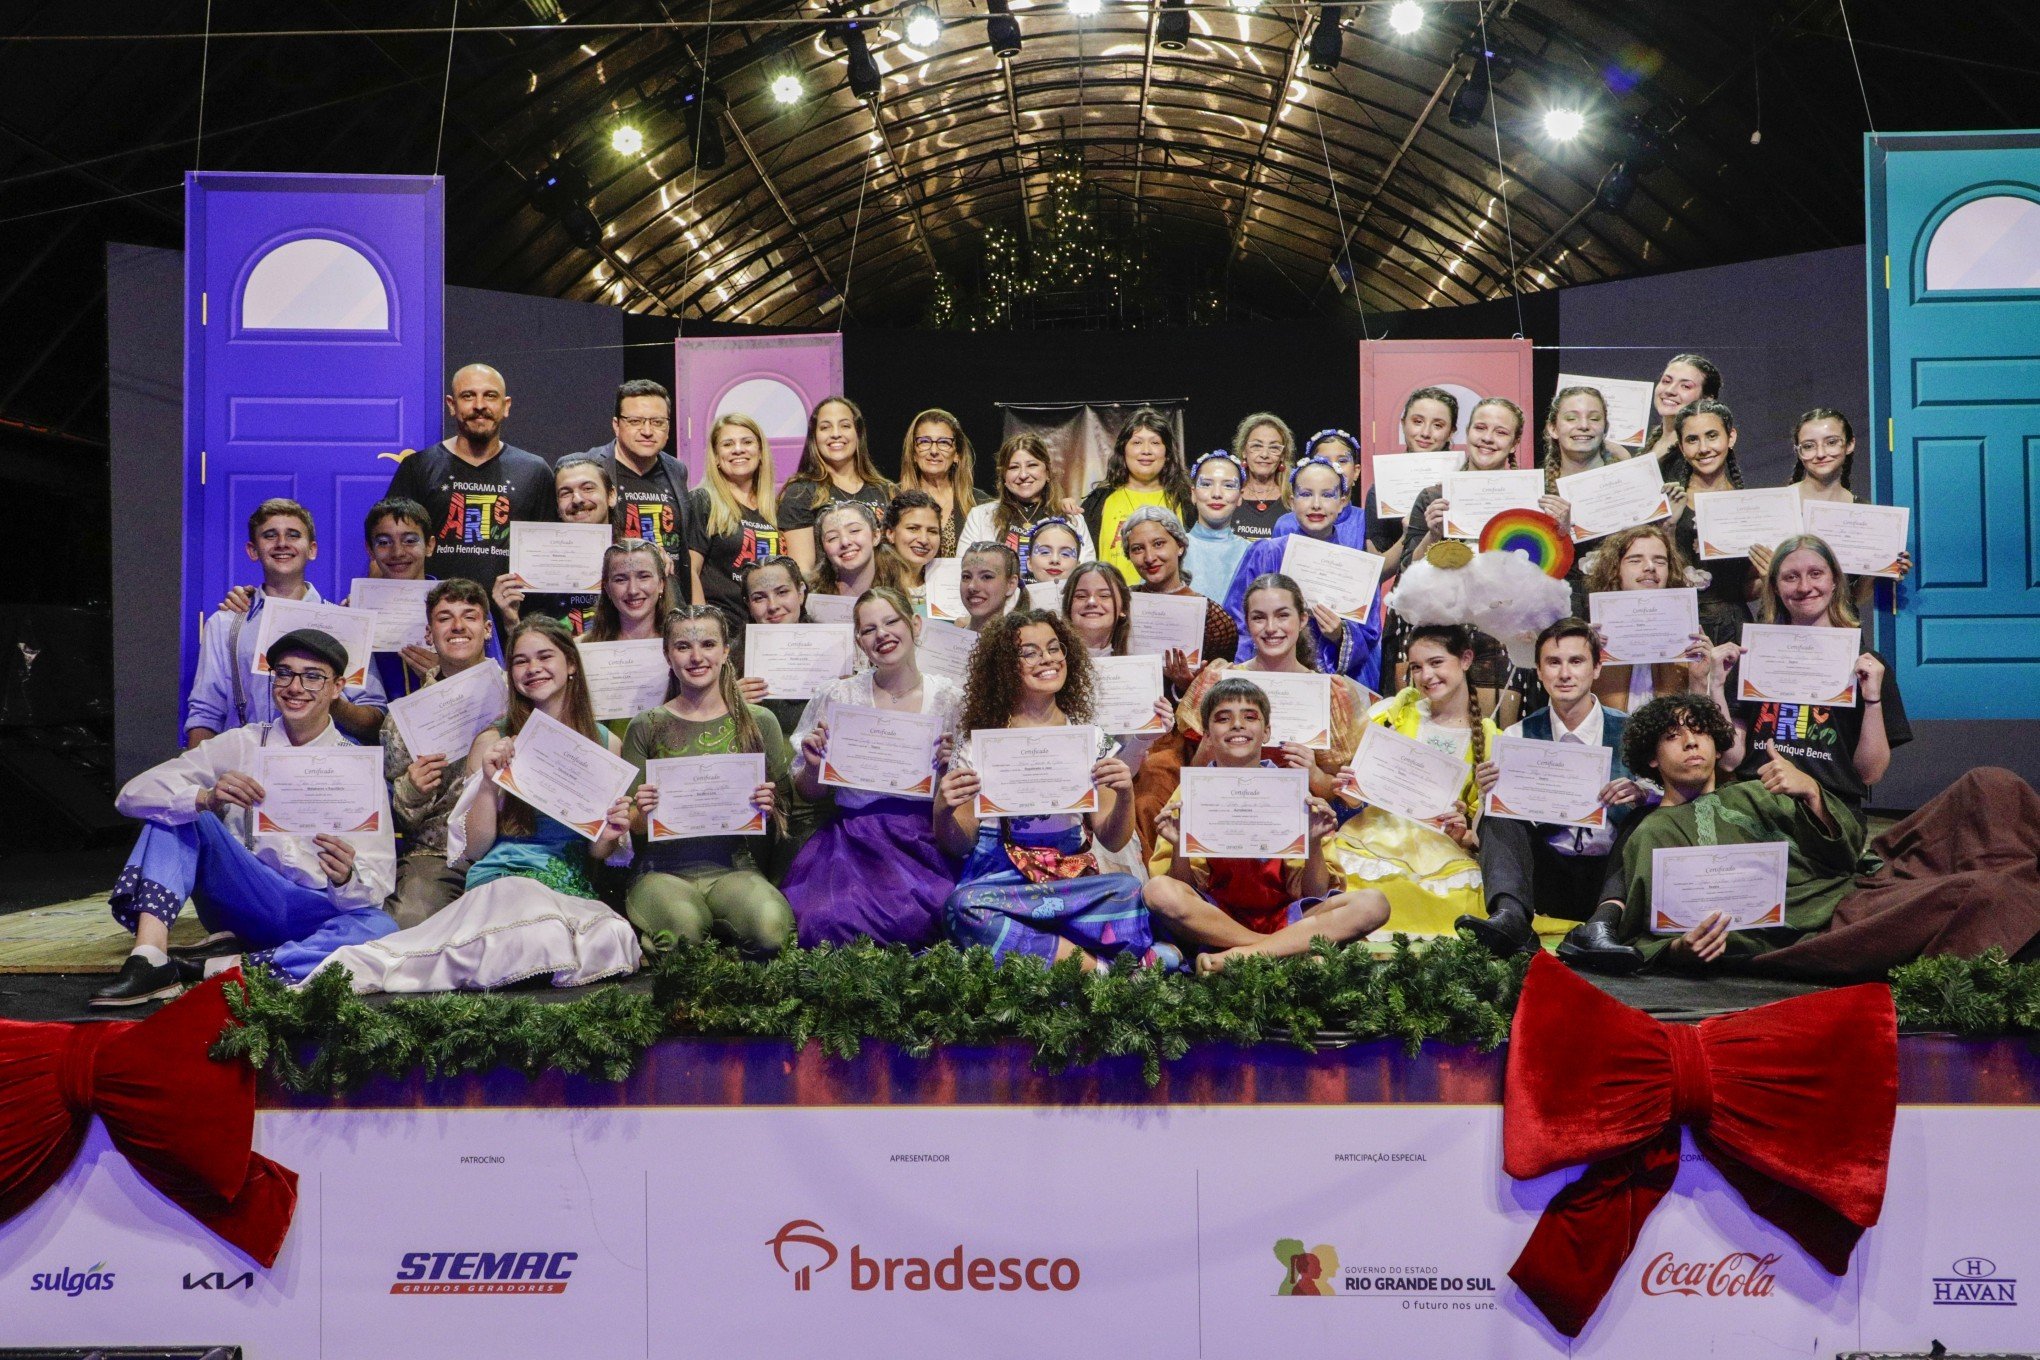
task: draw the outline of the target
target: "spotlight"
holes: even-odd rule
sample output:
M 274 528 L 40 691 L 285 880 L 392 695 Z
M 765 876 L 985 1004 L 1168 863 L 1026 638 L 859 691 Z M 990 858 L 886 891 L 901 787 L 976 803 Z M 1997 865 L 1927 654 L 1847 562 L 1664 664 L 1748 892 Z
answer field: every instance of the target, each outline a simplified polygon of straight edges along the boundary
M 987 0 L 990 12 L 987 22 L 987 40 L 995 55 L 1002 60 L 1010 59 L 1020 54 L 1022 43 L 1018 22 L 1011 16 L 1008 0 Z
M 724 102 L 722 90 L 711 82 L 680 88 L 676 92 L 681 108 L 686 139 L 693 151 L 695 170 L 711 172 L 719 170 L 726 164 L 726 153 L 719 119 L 715 116 L 717 108 Z
M 1553 139 L 1562 142 L 1574 140 L 1584 130 L 1586 119 L 1578 109 L 1566 107 L 1553 109 L 1546 112 L 1543 121 L 1546 134 Z
M 1389 12 L 1389 24 L 1393 31 L 1400 35 L 1406 36 L 1416 33 L 1424 24 L 1425 14 L 1423 6 L 1416 0 L 1398 0 Z
M 846 54 L 848 87 L 859 100 L 869 101 L 875 99 L 880 92 L 881 79 L 870 53 L 861 20 L 852 18 L 843 22 L 841 32 Z
M 799 76 L 789 70 L 774 77 L 770 83 L 770 92 L 774 100 L 782 106 L 790 106 L 799 102 L 804 94 L 804 87 Z
M 1338 67 L 1342 59 L 1343 37 L 1340 6 L 1331 4 L 1321 4 L 1319 21 L 1310 38 L 1308 53 L 1308 64 L 1311 70 L 1319 72 L 1334 72 Z
M 914 5 L 906 12 L 905 25 L 906 42 L 911 46 L 925 50 L 934 46 L 940 41 L 942 26 L 939 16 L 932 5 L 923 3 Z
M 1161 7 L 1156 28 L 1156 44 L 1166 50 L 1181 50 L 1186 46 L 1190 35 L 1190 19 L 1187 8 L 1187 0 L 1161 0 Z
M 641 131 L 633 125 L 626 123 L 614 126 L 610 138 L 611 146 L 617 153 L 629 156 L 639 154 L 643 147 L 643 136 Z
M 1596 200 L 1598 206 L 1610 212 L 1620 213 L 1627 207 L 1636 186 L 1636 173 L 1627 162 L 1618 162 L 1610 168 L 1597 189 Z
M 1488 70 L 1480 57 L 1476 57 L 1473 66 L 1462 79 L 1451 100 L 1448 112 L 1449 122 L 1456 127 L 1468 129 L 1478 126 L 1485 112 L 1490 90 Z
M 1102 8 L 1102 0 L 1068 0 L 1067 7 L 1069 13 L 1075 17 L 1086 18 L 1096 16 Z
M 1229 0 L 1231 7 L 1238 11 L 1245 13 L 1251 13 L 1259 10 L 1265 0 Z

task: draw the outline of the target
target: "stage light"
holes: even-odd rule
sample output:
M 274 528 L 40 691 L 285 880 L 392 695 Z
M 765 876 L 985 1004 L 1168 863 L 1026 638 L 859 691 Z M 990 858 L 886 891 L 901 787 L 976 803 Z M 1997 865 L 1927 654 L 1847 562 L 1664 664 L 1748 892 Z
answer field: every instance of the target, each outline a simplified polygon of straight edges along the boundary
M 1161 0 L 1161 7 L 1156 26 L 1156 45 L 1163 49 L 1174 51 L 1186 48 L 1190 33 L 1190 19 L 1187 7 L 1187 0 Z
M 1636 186 L 1636 172 L 1625 162 L 1618 162 L 1610 168 L 1597 189 L 1596 200 L 1599 207 L 1611 212 L 1620 213 L 1627 207 Z
M 1020 54 L 1022 43 L 1020 29 L 1016 20 L 1011 15 L 1008 0 L 988 0 L 990 15 L 987 21 L 987 40 L 995 55 L 1002 60 L 1010 59 Z
M 770 83 L 770 92 L 774 100 L 782 106 L 790 106 L 800 102 L 804 95 L 804 87 L 799 75 L 789 71 L 774 77 Z
M 1087 18 L 1096 16 L 1102 10 L 1102 0 L 1067 0 L 1067 9 L 1070 14 L 1076 17 Z
M 636 126 L 624 122 L 614 127 L 611 133 L 610 142 L 613 149 L 621 155 L 638 155 L 643 149 L 643 134 Z
M 941 20 L 931 4 L 916 4 L 907 11 L 905 19 L 906 40 L 909 45 L 925 50 L 939 43 L 942 32 Z
M 1343 33 L 1340 7 L 1332 4 L 1321 4 L 1319 21 L 1309 40 L 1308 63 L 1310 70 L 1327 73 L 1335 71 L 1340 64 L 1343 50 Z
M 1265 0 L 1229 0 L 1231 7 L 1237 11 L 1245 13 L 1252 13 L 1259 10 Z
M 1414 34 L 1422 27 L 1425 17 L 1424 7 L 1416 0 L 1399 0 L 1389 12 L 1389 24 L 1393 31 L 1400 35 L 1407 36 Z
M 682 112 L 686 141 L 692 147 L 695 170 L 710 172 L 720 170 L 726 164 L 726 153 L 719 120 L 715 117 L 716 109 L 726 101 L 721 89 L 711 82 L 698 85 L 677 87 L 675 91 Z
M 871 56 L 861 20 L 855 18 L 844 21 L 840 29 L 845 49 L 848 87 L 859 100 L 869 101 L 875 99 L 880 92 L 881 78 Z
M 1563 142 L 1573 140 L 1584 130 L 1586 119 L 1578 109 L 1563 107 L 1550 110 L 1545 113 L 1543 121 L 1545 132 L 1552 139 Z
M 1456 127 L 1468 129 L 1478 126 L 1484 115 L 1490 91 L 1488 70 L 1480 57 L 1476 57 L 1474 65 L 1462 79 L 1451 100 L 1448 111 L 1449 122 Z
M 563 160 L 548 162 L 531 183 L 530 198 L 533 206 L 555 221 L 577 245 L 590 249 L 597 248 L 601 239 L 601 227 L 588 205 L 592 192 L 587 180 L 575 166 Z

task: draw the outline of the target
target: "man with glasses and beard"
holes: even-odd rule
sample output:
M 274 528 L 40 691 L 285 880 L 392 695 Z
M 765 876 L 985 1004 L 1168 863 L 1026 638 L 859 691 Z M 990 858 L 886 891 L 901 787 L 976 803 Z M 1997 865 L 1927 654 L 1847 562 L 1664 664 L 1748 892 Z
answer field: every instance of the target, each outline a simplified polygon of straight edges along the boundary
M 686 466 L 664 449 L 673 426 L 671 396 L 661 384 L 647 379 L 633 379 L 618 386 L 612 420 L 613 440 L 585 451 L 585 455 L 602 463 L 619 495 L 619 538 L 642 538 L 657 545 L 666 556 L 668 574 L 677 578 L 675 597 L 683 601 L 694 598 L 690 558 L 686 549 L 691 512 Z

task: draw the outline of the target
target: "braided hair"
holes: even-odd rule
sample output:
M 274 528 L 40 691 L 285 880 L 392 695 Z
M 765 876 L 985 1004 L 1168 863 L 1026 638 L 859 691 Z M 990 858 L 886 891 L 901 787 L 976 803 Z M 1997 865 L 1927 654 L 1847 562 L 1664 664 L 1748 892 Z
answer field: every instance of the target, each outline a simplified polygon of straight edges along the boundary
M 1470 656 L 1476 651 L 1474 630 L 1466 624 L 1426 624 L 1412 628 L 1405 646 L 1405 652 L 1419 642 L 1429 642 L 1456 656 Z M 1477 688 L 1473 683 L 1469 663 L 1465 680 L 1466 703 L 1468 711 L 1472 759 L 1475 765 L 1485 762 L 1489 756 L 1485 728 L 1486 715 L 1482 712 Z
M 1551 433 L 1561 404 L 1570 397 L 1585 395 L 1594 397 L 1601 405 L 1605 427 L 1607 408 L 1605 397 L 1596 387 L 1576 385 L 1559 390 L 1548 407 L 1543 430 L 1540 434 L 1545 495 L 1557 495 L 1557 482 L 1562 466 L 1562 455 L 1558 441 Z M 1604 454 L 1607 450 L 1604 427 L 1602 447 Z
M 1726 432 L 1732 434 L 1735 428 L 1734 414 L 1725 404 L 1710 398 L 1703 398 L 1682 408 L 1673 419 L 1675 441 L 1674 452 L 1678 460 L 1671 479 L 1688 487 L 1695 472 L 1685 457 L 1682 442 L 1684 425 L 1692 418 L 1701 415 L 1712 415 L 1720 419 Z M 1733 446 L 1726 454 L 1724 470 L 1733 488 L 1740 490 L 1746 485 Z

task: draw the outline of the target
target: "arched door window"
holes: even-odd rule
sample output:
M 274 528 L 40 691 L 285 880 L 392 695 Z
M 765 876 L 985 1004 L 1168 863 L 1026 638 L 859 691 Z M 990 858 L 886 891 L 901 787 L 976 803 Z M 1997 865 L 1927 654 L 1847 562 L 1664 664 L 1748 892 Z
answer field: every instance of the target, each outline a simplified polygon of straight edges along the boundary
M 391 326 L 391 299 L 380 271 L 364 253 L 345 242 L 323 237 L 299 237 L 269 250 L 249 271 L 241 294 L 239 314 L 241 330 L 338 331 L 390 332 Z
M 1927 292 L 2027 291 L 2040 290 L 2040 200 L 2019 195 L 1998 193 L 1973 199 L 1948 214 L 1934 230 L 1925 255 L 1925 285 Z

